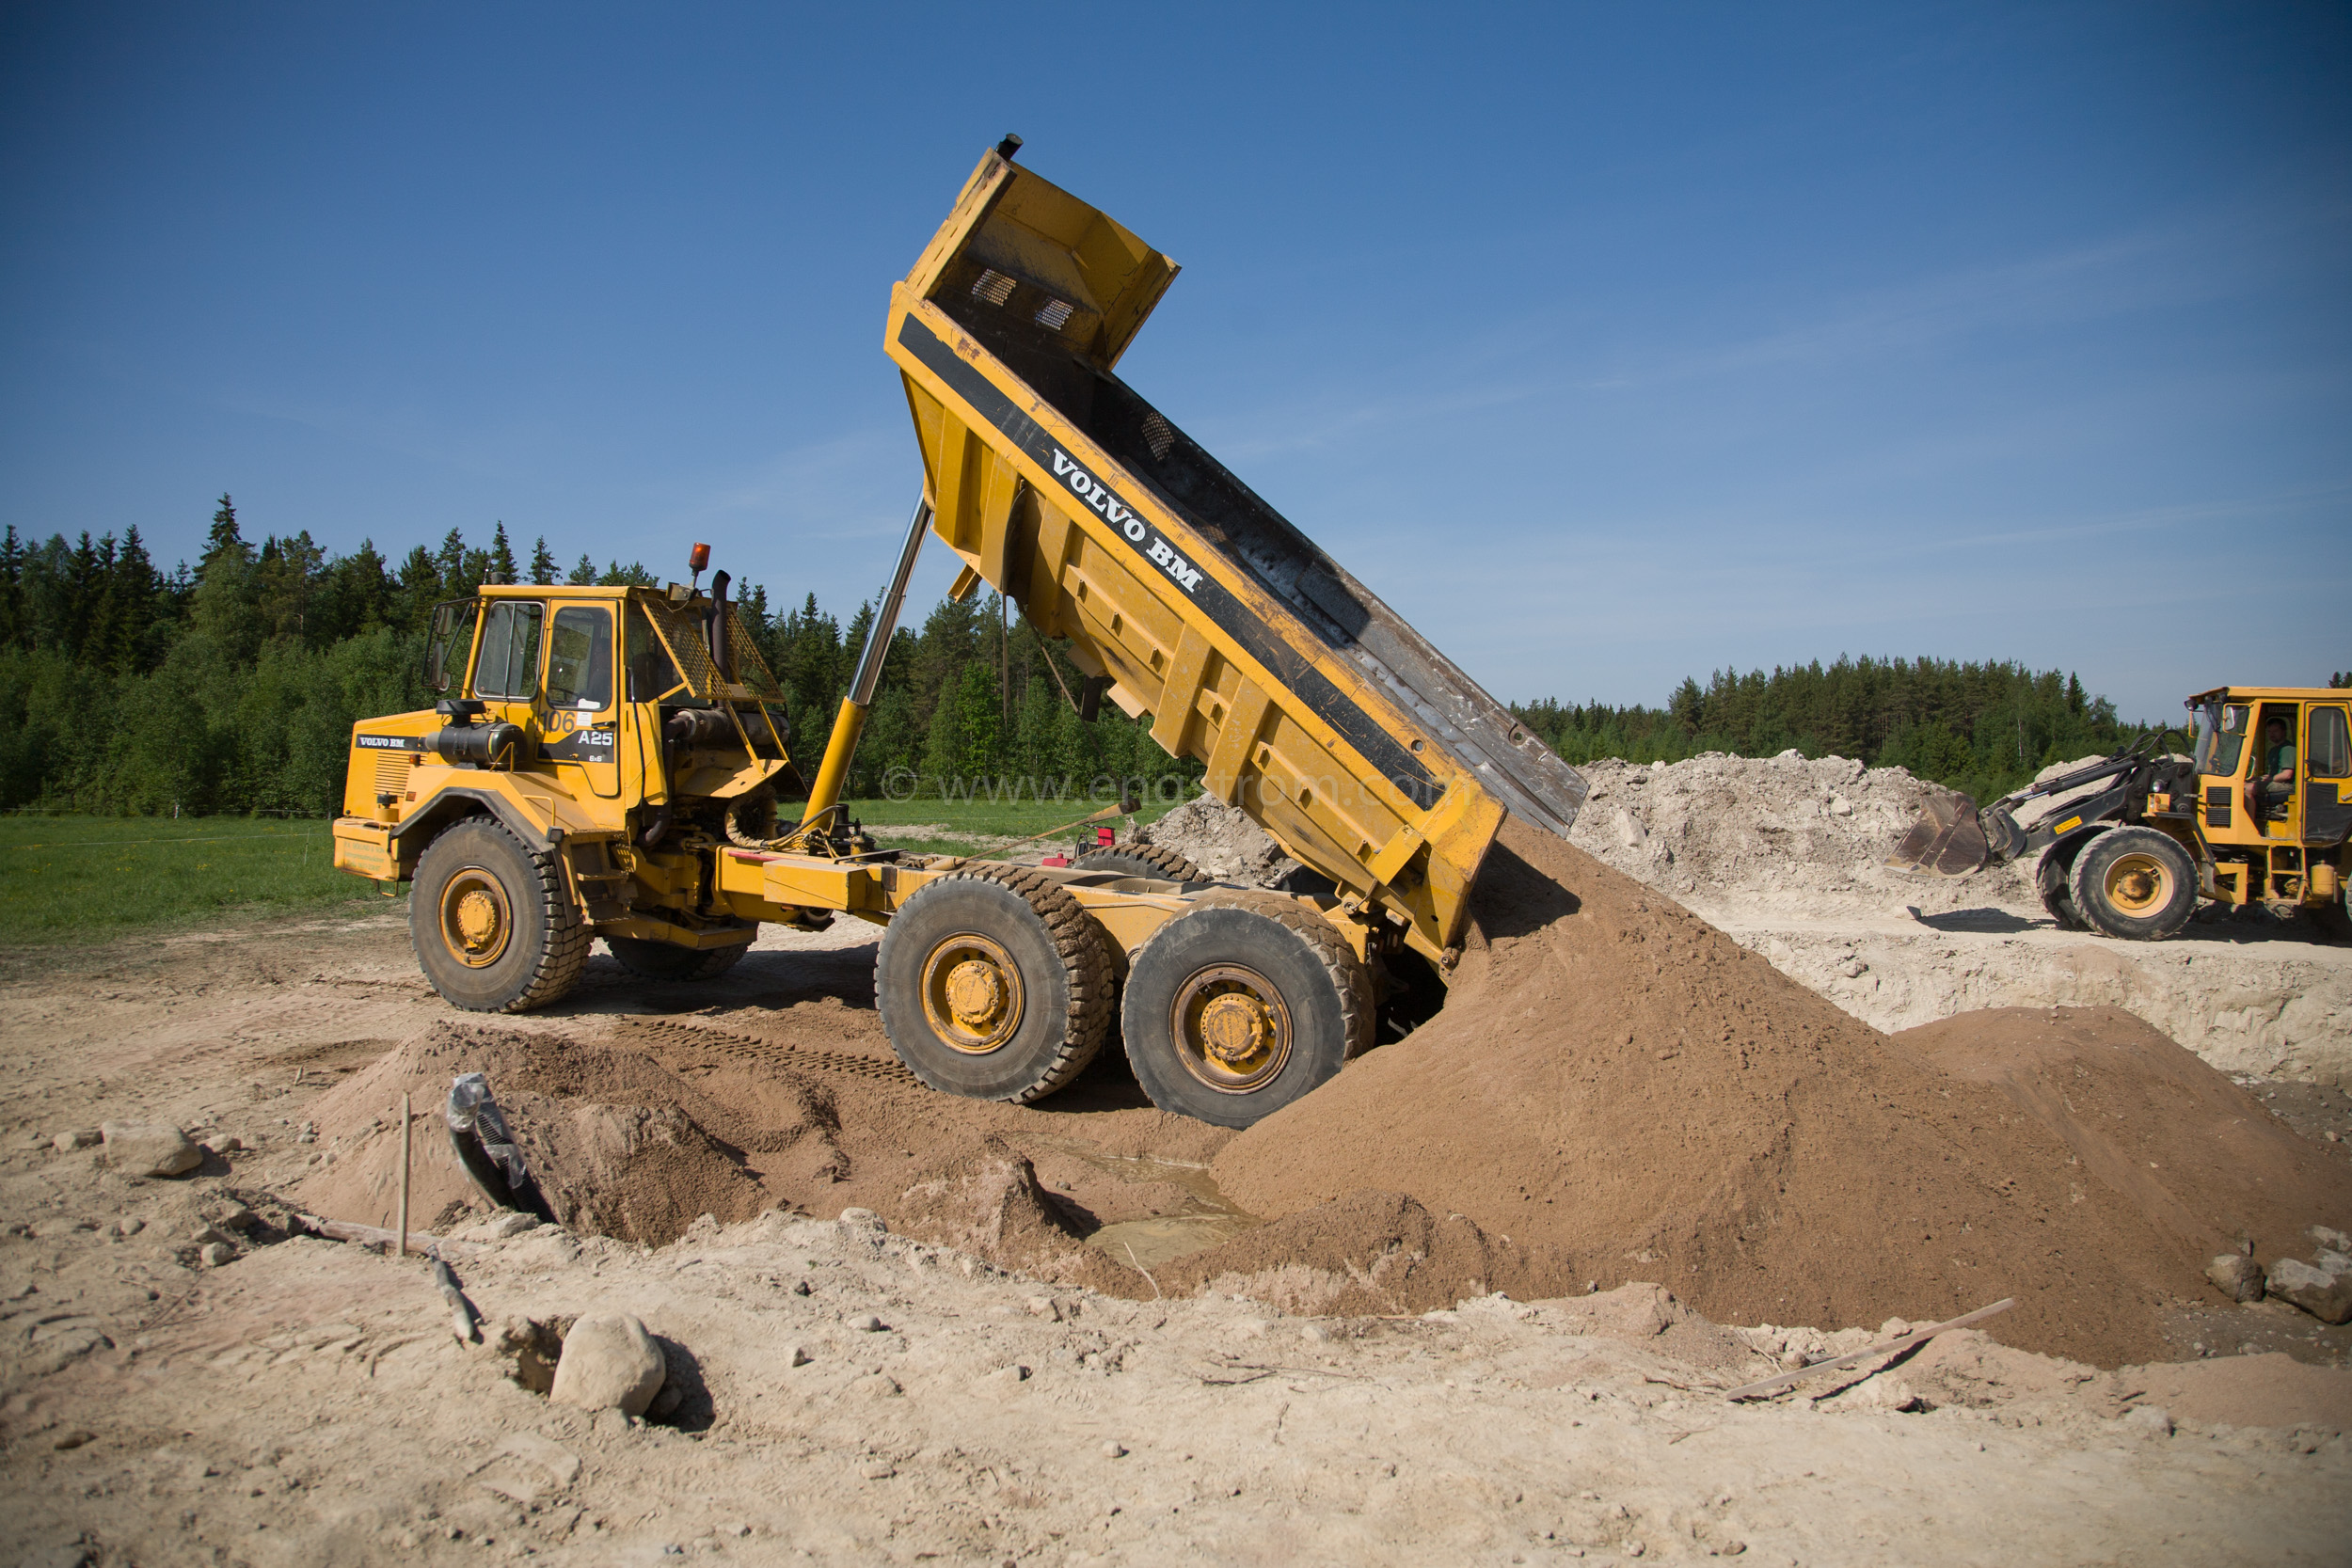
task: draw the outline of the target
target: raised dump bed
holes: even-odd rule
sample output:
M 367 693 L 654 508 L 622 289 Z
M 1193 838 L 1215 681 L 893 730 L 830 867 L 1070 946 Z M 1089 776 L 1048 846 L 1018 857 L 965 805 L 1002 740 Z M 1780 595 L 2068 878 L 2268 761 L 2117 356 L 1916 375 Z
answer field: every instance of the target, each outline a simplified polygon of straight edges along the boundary
M 1129 715 L 1152 714 L 1153 737 L 1170 752 L 1200 760 L 1207 792 L 1244 810 L 1297 859 L 1333 880 L 1347 910 L 1383 910 L 1408 923 L 1407 943 L 1441 964 L 1460 935 L 1471 882 L 1506 810 L 1565 836 L 1587 792 L 1580 776 L 1385 604 L 1113 372 L 1116 363 L 1177 273 L 1176 264 L 1100 211 L 993 151 L 975 170 L 948 218 L 892 295 L 885 347 L 902 372 L 926 465 L 936 534 L 982 579 L 1009 596 L 1044 635 L 1068 639 L 1073 657 Z

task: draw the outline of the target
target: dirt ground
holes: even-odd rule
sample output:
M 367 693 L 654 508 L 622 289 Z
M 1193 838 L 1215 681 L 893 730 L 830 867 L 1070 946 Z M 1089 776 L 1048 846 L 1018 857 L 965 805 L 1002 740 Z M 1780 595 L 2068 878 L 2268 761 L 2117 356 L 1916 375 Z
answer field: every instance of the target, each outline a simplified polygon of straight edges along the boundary
M 849 922 L 818 938 L 776 934 L 721 983 L 649 987 L 599 957 L 574 1000 L 473 1040 L 548 1087 L 641 1057 L 688 1113 L 762 1075 L 804 1084 L 754 1128 L 717 1120 L 712 1148 L 758 1191 L 681 1186 L 747 1207 L 703 1220 L 656 1201 L 448 1253 L 487 1323 L 628 1310 L 662 1338 L 680 1402 L 655 1425 L 565 1411 L 512 1381 L 492 1345 L 460 1345 L 422 1263 L 288 1232 L 294 1210 L 325 1192 L 370 1200 L 393 1138 L 386 1085 L 429 1081 L 451 1017 L 418 976 L 398 920 L 353 924 L 283 923 L 0 958 L 0 1207 L 6 1360 L 0 1360 L 0 1547 L 22 1562 L 364 1562 L 453 1557 L 629 1563 L 686 1553 L 753 1561 L 1682 1561 L 1737 1554 L 1759 1562 L 2342 1561 L 2352 1519 L 2352 1383 L 2337 1331 L 2275 1302 L 2185 1316 L 2177 1362 L 2106 1370 L 2008 1348 L 1998 1319 L 1756 1404 L 1725 1403 L 1724 1388 L 1872 1340 L 1882 1323 L 1719 1327 L 1646 1282 L 1535 1303 L 1498 1295 L 1496 1243 L 1396 1203 L 1415 1257 L 1461 1259 L 1458 1307 L 1366 1316 L 1289 1316 L 1187 1273 L 1182 1257 L 1248 1227 L 1205 1170 L 1230 1136 L 1154 1113 L 1112 1061 L 1040 1108 L 980 1106 L 926 1094 L 895 1070 L 871 1014 L 871 928 Z M 132 1180 L 55 1136 L 108 1120 L 171 1121 L 209 1145 L 203 1165 L 177 1180 Z M 419 1221 L 456 1231 L 485 1209 L 455 1187 Z M 587 1170 L 604 1135 L 660 1141 L 664 1121 L 581 1132 Z M 448 1147 L 428 1121 L 418 1129 L 419 1184 Z

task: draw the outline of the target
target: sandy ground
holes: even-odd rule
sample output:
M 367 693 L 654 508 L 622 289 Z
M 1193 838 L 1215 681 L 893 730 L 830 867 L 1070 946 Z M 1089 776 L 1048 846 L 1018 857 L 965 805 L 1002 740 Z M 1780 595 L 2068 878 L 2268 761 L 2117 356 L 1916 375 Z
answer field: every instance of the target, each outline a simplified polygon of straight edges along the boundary
M 2186 928 L 2166 942 L 2131 942 L 2058 928 L 2038 902 L 2029 864 L 2007 863 L 1961 880 L 1898 876 L 1880 865 L 1936 788 L 1898 768 L 1871 768 L 1836 756 L 1807 760 L 1792 753 L 1762 760 L 1710 754 L 1669 766 L 1604 761 L 1585 768 L 1592 793 L 1571 840 L 1610 865 L 1666 893 L 1874 1027 L 1892 1032 L 1985 1006 L 2053 1005 L 2122 1006 L 2235 1077 L 2352 1089 L 2352 944 L 2329 942 L 2311 921 L 2205 906 Z
M 2303 924 L 2258 914 L 2196 921 L 2164 943 L 2135 942 L 2059 929 L 2034 902 L 1983 902 L 1940 913 L 1913 913 L 1904 906 L 1824 911 L 1805 918 L 1757 901 L 1693 909 L 1781 970 L 1876 1028 L 1893 1032 L 1973 1009 L 2005 1006 L 2116 1006 L 2133 1012 L 2240 1081 L 2277 1080 L 2352 1090 L 2352 945 L 2322 942 Z
M 490 1347 L 458 1344 L 421 1263 L 285 1232 L 280 1199 L 332 1154 L 302 1131 L 333 1086 L 447 1014 L 418 977 L 398 921 L 282 923 L 0 958 L 7 1051 L 0 1060 L 0 1546 L 22 1562 L 324 1562 L 538 1557 L 596 1564 L 699 1554 L 754 1561 L 1682 1561 L 1735 1554 L 1761 1562 L 2343 1561 L 2352 1520 L 2352 1394 L 2312 1321 L 2278 1304 L 2231 1310 L 2212 1359 L 2106 1372 L 2002 1348 L 1997 1319 L 1885 1369 L 1869 1362 L 1764 1404 L 1727 1405 L 1721 1390 L 1778 1370 L 1782 1355 L 1858 1349 L 1880 1324 L 1722 1329 L 1643 1284 L 1548 1304 L 1481 1298 L 1424 1317 L 1297 1320 L 1226 1296 L 1137 1303 L 1007 1275 L 971 1257 L 823 1212 L 698 1226 L 657 1250 L 549 1228 L 452 1254 L 460 1279 L 489 1321 L 630 1310 L 665 1339 L 683 1401 L 665 1425 L 583 1417 L 515 1385 Z M 852 1062 L 871 1055 L 870 929 L 848 921 L 820 939 L 778 934 L 715 988 L 645 987 L 600 958 L 574 1001 L 516 1027 L 592 1039 L 685 1029 Z M 1015 1115 L 1099 1177 L 1084 1201 L 1116 1218 L 1120 1161 L 1136 1167 L 1136 1214 L 1159 1213 L 1169 1177 L 1127 1145 L 1151 1119 L 1108 1082 Z M 136 1181 L 50 1139 L 111 1118 L 173 1121 L 215 1149 L 191 1177 Z M 260 1215 L 219 1267 L 199 1264 L 199 1241 L 242 1205 Z

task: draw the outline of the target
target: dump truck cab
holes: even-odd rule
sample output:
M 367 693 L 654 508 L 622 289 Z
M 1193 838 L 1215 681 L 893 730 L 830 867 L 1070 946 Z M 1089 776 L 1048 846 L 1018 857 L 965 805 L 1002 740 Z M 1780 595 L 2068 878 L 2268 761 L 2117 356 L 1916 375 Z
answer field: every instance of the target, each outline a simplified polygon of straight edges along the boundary
M 557 876 L 582 923 L 658 971 L 708 967 L 748 942 L 756 927 L 713 897 L 716 848 L 724 842 L 762 842 L 773 833 L 778 801 L 800 793 L 781 693 L 717 580 L 709 594 L 691 584 L 665 588 L 496 585 L 436 607 L 425 649 L 424 685 L 439 698 L 435 708 L 361 721 L 354 727 L 343 815 L 335 825 L 336 864 L 388 884 L 411 881 L 434 843 L 472 817 L 490 821 Z M 515 931 L 515 910 L 459 892 L 420 952 L 428 968 L 490 969 Z
M 2211 852 L 2205 869 L 2206 895 L 2233 905 L 2265 904 L 2315 909 L 2343 918 L 2344 843 L 2352 831 L 2352 691 L 2333 689 L 2223 687 L 2189 698 L 2197 791 L 2197 830 Z

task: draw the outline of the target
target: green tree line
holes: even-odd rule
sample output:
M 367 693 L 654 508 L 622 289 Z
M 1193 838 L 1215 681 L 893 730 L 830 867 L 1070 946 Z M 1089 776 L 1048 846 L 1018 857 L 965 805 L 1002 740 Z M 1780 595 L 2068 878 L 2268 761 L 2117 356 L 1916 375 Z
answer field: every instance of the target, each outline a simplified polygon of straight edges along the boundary
M 1608 756 L 1638 761 L 1677 761 L 1708 752 L 1768 757 L 1792 749 L 1810 758 L 1836 753 L 1878 767 L 1899 766 L 1987 801 L 2018 787 L 2050 763 L 2110 752 L 2146 728 L 2121 722 L 2109 699 L 2089 693 L 2077 675 L 2007 663 L 1864 657 L 1745 673 L 1719 669 L 1705 686 L 1686 677 L 1662 707 L 1564 705 L 1551 701 L 1514 705 L 1514 713 L 1572 764 Z
M 248 542 L 224 495 L 197 563 L 159 570 L 137 532 L 24 545 L 11 527 L 0 540 L 0 805 L 115 814 L 246 813 L 324 816 L 339 810 L 353 721 L 430 705 L 420 676 L 431 606 L 497 581 L 653 584 L 642 562 L 561 565 L 542 537 L 522 559 L 501 523 L 478 547 L 455 530 L 393 562 L 368 541 L 349 555 L 330 556 L 305 532 Z M 2050 762 L 2108 750 L 2138 732 L 2072 674 L 2011 664 L 1865 657 L 1686 679 L 1660 708 L 1539 701 L 1512 710 L 1571 764 L 1607 756 L 1672 761 L 1710 751 L 1762 757 L 1789 750 L 1899 766 L 1989 800 Z M 1199 776 L 1199 764 L 1172 759 L 1110 704 L 1089 723 L 1074 710 L 1083 678 L 1062 650 L 992 595 L 940 605 L 896 633 L 850 784 L 852 796 L 964 795 L 1095 797 L 1124 790 L 1169 795 Z M 808 596 L 778 612 L 760 585 L 737 594 L 745 620 L 785 690 L 796 758 L 813 773 L 876 611 L 863 604 L 845 622 Z
M 199 561 L 160 571 L 136 532 L 25 545 L 11 526 L 0 537 L 0 806 L 132 815 L 179 812 L 329 816 L 340 809 L 353 721 L 431 705 L 421 677 L 424 633 L 436 602 L 470 595 L 485 582 L 654 584 L 642 562 L 596 564 L 584 554 L 566 571 L 541 537 L 522 561 L 501 523 L 479 547 L 452 528 L 435 548 L 416 545 L 396 564 L 367 540 L 352 554 L 331 557 L 305 532 L 247 541 L 226 495 L 221 497 Z M 1126 790 L 1168 796 L 1200 774 L 1198 765 L 1167 757 L 1139 724 L 1105 703 L 1096 722 L 1081 722 L 1073 706 L 1082 678 L 1064 655 L 992 596 L 937 606 L 920 626 L 897 631 L 850 786 L 852 795 L 966 794 L 1089 796 Z M 813 774 L 876 611 L 862 605 L 846 625 L 806 594 L 799 608 L 774 613 L 763 586 L 739 588 L 739 610 L 786 691 L 796 759 Z

